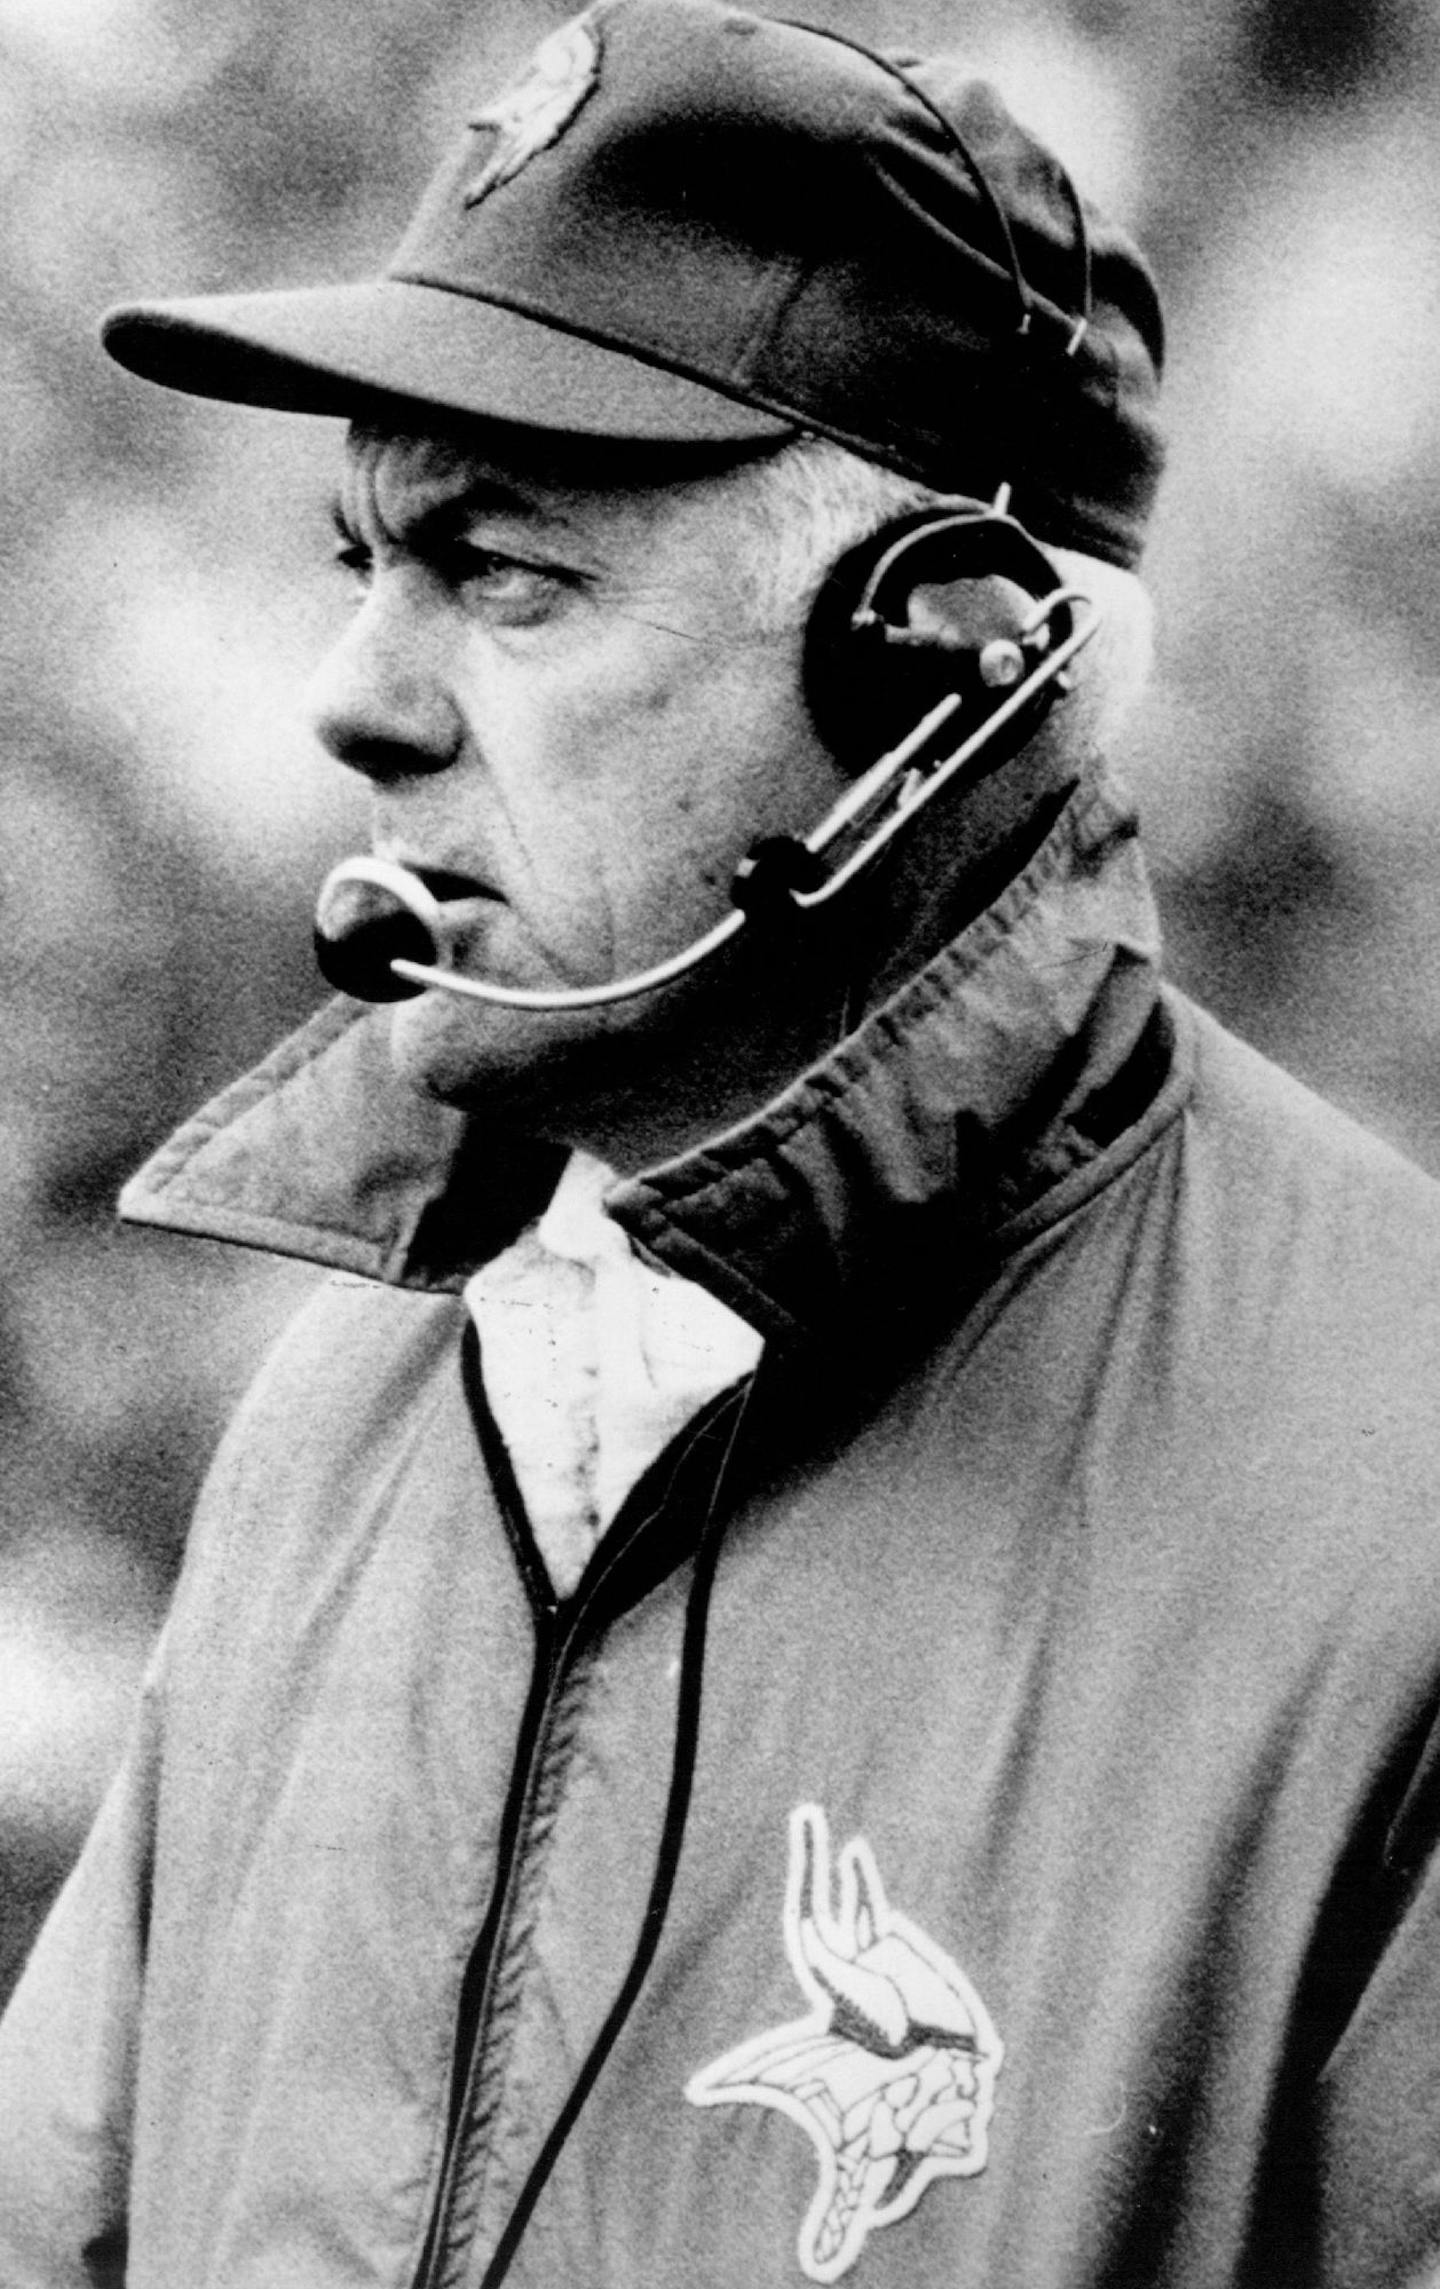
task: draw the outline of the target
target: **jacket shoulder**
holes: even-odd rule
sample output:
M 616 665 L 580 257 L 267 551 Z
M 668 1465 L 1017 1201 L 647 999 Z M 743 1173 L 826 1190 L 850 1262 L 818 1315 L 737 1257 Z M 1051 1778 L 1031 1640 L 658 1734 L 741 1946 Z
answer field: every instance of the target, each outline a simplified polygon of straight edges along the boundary
M 239 1405 L 217 1451 L 195 1509 L 173 1619 L 182 1645 L 199 1626 L 212 1660 L 220 1638 L 244 1663 L 288 1600 L 305 1596 L 385 1508 L 386 1494 L 408 1478 L 418 1481 L 417 1503 L 460 1479 L 472 1499 L 479 1466 L 462 1383 L 460 1337 L 467 1319 L 461 1298 L 417 1293 L 341 1274 L 323 1280 L 286 1325 Z M 222 1633 L 211 1629 L 211 1620 L 222 1608 L 229 1618 Z
M 1193 1082 L 1189 1113 L 1192 1147 L 1213 1158 L 1255 1213 L 1269 1212 L 1308 1223 L 1312 1242 L 1327 1230 L 1334 1257 L 1364 1259 L 1377 1247 L 1397 1246 L 1433 1273 L 1440 1268 L 1440 1183 L 1389 1144 L 1232 1034 L 1206 1013 L 1176 997 L 1193 1040 Z

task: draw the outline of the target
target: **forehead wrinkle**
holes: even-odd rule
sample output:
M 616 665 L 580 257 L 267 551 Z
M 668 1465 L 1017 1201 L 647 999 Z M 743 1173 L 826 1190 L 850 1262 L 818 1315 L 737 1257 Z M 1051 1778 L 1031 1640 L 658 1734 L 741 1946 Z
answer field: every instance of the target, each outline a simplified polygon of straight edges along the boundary
M 644 538 L 668 519 L 682 515 L 692 504 L 730 490 L 724 478 L 686 472 L 627 483 L 612 471 L 550 468 L 543 446 L 536 445 L 534 468 L 511 452 L 487 450 L 485 444 L 439 430 L 370 429 L 354 424 L 347 440 L 347 479 L 352 486 L 358 477 L 372 498 L 393 464 L 397 482 L 445 490 L 446 513 L 453 499 L 456 513 L 512 515 L 531 523 L 546 522 L 568 532 L 595 531 L 604 526 Z
M 508 459 L 441 432 L 368 430 L 356 424 L 347 441 L 347 466 L 336 523 L 343 537 L 353 536 L 363 515 L 387 546 L 411 550 L 452 543 L 475 521 L 488 516 L 520 526 L 536 541 L 553 535 L 573 563 L 603 580 L 616 616 L 713 650 L 741 649 L 764 639 L 747 594 L 737 598 L 731 567 L 736 557 L 747 563 L 754 549 L 753 526 L 728 480 L 711 475 L 632 485 L 506 466 Z M 666 531 L 684 552 L 684 579 L 658 569 Z
M 576 520 L 547 486 L 500 474 L 493 466 L 436 436 L 352 432 L 340 493 L 341 513 L 359 497 L 382 538 L 397 545 L 433 537 L 451 537 L 476 518 L 488 516 L 573 535 Z

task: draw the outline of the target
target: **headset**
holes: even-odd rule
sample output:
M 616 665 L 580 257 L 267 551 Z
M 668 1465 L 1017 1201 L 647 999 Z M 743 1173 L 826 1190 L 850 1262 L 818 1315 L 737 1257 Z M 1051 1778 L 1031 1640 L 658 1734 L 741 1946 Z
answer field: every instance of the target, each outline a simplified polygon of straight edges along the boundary
M 451 899 L 399 863 L 363 854 L 345 859 L 328 874 L 317 899 L 314 951 L 328 983 L 357 999 L 379 1003 L 414 997 L 429 988 L 502 1007 L 552 1013 L 585 1010 L 632 1000 L 679 980 L 719 954 L 747 925 L 773 932 L 800 927 L 859 879 L 942 792 L 963 793 L 991 776 L 1026 745 L 1072 682 L 1072 661 L 1098 628 L 1100 613 L 1083 591 L 1064 582 L 1049 554 L 1009 512 L 1008 486 L 989 504 L 962 498 L 900 518 L 841 559 L 821 588 L 807 625 L 803 669 L 806 701 L 821 737 L 854 777 L 840 798 L 805 837 L 769 836 L 751 848 L 735 873 L 729 911 L 708 933 L 651 968 L 602 984 L 557 990 L 516 987 L 464 974 L 452 965 L 465 899 Z

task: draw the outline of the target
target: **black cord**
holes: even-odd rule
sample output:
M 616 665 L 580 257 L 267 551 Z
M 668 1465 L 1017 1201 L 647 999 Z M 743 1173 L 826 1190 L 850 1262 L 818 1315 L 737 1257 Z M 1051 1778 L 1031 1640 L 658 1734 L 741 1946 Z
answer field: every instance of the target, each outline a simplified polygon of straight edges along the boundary
M 725 1533 L 719 1498 L 754 1386 L 741 1393 L 698 1543 L 685 1613 L 671 1778 L 652 1884 L 631 1966 L 587 2059 L 528 2176 L 478 2289 L 498 2289 L 508 2272 L 532 2214 L 582 2110 L 638 1998 L 658 1947 L 680 1863 L 698 1752 L 705 1646 L 711 1593 Z

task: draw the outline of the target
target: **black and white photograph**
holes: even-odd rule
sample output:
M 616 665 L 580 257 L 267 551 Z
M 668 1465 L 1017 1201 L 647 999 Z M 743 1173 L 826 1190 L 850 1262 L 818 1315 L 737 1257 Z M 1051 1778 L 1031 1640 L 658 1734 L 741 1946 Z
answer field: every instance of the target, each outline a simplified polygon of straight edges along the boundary
M 1440 15 L 1423 0 L 818 0 L 798 11 L 709 0 L 0 0 L 0 2289 L 1437 2289 L 1440 2256 Z

